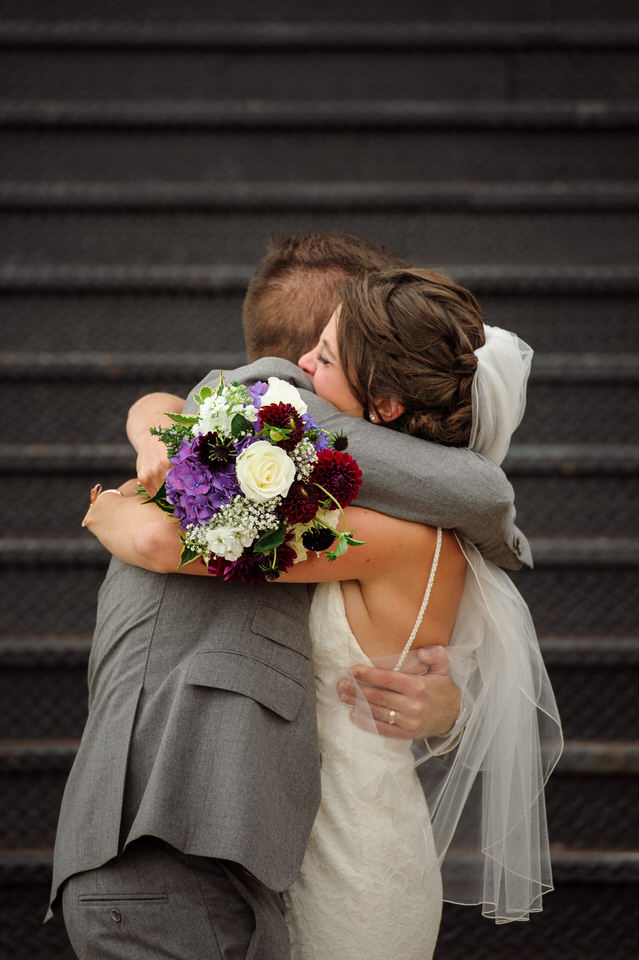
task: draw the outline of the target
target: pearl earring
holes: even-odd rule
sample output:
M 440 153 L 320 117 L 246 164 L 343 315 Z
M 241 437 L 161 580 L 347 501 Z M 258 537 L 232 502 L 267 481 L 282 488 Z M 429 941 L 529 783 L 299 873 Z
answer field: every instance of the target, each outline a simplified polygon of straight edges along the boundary
M 372 422 L 376 422 L 376 417 L 374 414 L 370 414 L 369 417 L 370 421 Z

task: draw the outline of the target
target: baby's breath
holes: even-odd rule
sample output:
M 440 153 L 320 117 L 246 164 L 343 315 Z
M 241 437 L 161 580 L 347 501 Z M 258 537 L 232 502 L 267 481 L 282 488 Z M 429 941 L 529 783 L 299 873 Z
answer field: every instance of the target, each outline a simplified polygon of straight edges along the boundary
M 224 528 L 225 543 L 231 533 L 241 546 L 249 546 L 263 534 L 278 527 L 281 520 L 276 510 L 282 501 L 282 497 L 275 497 L 265 503 L 257 503 L 237 495 L 233 500 L 221 508 L 212 519 L 202 526 L 192 524 L 187 527 L 184 536 L 185 543 L 195 549 L 200 549 L 208 562 L 211 552 L 217 552 L 212 546 L 215 539 L 215 531 Z
M 307 438 L 303 438 L 295 448 L 289 455 L 295 464 L 297 473 L 297 479 L 302 480 L 307 480 L 313 470 L 314 466 L 317 461 L 317 454 L 312 442 Z

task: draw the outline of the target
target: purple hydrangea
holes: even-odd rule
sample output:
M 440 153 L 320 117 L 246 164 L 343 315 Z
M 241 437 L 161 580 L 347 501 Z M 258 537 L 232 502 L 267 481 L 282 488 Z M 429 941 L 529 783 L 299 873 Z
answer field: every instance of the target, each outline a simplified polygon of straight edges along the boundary
M 269 384 L 263 381 L 258 381 L 247 388 L 254 406 L 258 409 L 260 408 L 262 398 L 269 388 Z
M 195 448 L 197 440 L 184 438 L 177 454 L 171 461 L 173 465 L 166 477 L 166 498 L 173 506 L 175 515 L 183 529 L 189 524 L 201 525 L 211 519 L 221 507 L 241 493 L 235 474 L 235 463 L 231 462 L 213 472 L 200 462 Z

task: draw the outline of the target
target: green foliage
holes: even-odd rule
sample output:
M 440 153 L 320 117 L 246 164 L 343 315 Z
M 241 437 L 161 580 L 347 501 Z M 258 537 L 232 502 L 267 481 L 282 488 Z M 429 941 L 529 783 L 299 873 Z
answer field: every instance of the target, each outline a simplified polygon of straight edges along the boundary
M 268 553 L 276 548 L 284 542 L 286 531 L 283 523 L 279 527 L 264 534 L 257 540 L 253 546 L 253 550 L 258 553 Z
M 183 548 L 181 553 L 180 562 L 178 566 L 178 570 L 187 564 L 195 560 L 201 556 L 201 552 L 188 546 L 183 541 Z
M 195 403 L 199 406 L 204 402 L 204 400 L 214 395 L 211 387 L 204 385 L 198 393 L 194 395 L 194 399 Z
M 330 563 L 347 552 L 348 546 L 353 546 L 364 545 L 366 541 L 360 541 L 354 538 L 352 531 L 343 531 L 339 532 L 336 532 L 337 542 L 335 549 L 327 552 L 326 557 Z
M 182 441 L 184 437 L 191 437 L 191 431 L 190 427 L 176 424 L 167 428 L 157 427 L 150 427 L 150 433 L 159 437 L 166 446 L 169 459 L 175 456 L 178 452 Z
M 249 434 L 253 436 L 254 432 L 253 424 L 240 413 L 236 413 L 231 422 L 231 430 L 232 436 L 236 439 L 243 435 Z
M 154 504 L 165 512 L 173 516 L 174 508 L 172 504 L 170 504 L 166 498 L 166 485 L 164 482 L 154 496 L 150 498 L 144 488 L 140 486 L 140 491 L 142 494 L 147 496 L 147 499 L 143 502 Z
M 167 413 L 166 415 L 175 423 L 181 426 L 190 427 L 197 423 L 199 417 L 192 415 L 187 415 L 175 413 Z

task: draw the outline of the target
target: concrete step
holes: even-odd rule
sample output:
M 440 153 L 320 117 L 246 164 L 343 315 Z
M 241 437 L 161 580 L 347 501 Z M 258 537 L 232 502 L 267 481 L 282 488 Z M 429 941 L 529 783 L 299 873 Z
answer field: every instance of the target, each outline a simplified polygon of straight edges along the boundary
M 383 237 L 388 248 L 404 250 L 412 262 L 435 266 L 461 261 L 474 266 L 485 262 L 515 267 L 523 263 L 549 263 L 562 268 L 634 263 L 639 257 L 639 234 L 636 210 L 579 212 L 428 212 L 417 205 L 412 209 L 348 209 L 348 203 L 311 212 L 212 210 L 208 212 L 150 210 L 138 212 L 92 210 L 88 219 L 87 211 L 7 211 L 0 213 L 0 259 L 8 266 L 67 265 L 173 264 L 186 266 L 196 263 L 257 263 L 272 232 L 288 235 L 335 230 L 368 238 Z
M 635 538 L 557 538 L 534 538 L 532 544 L 536 567 L 534 571 L 523 570 L 513 574 L 513 579 L 530 607 L 539 635 L 567 635 L 624 637 L 633 635 L 639 614 L 639 596 L 636 590 L 636 569 L 639 564 L 639 541 Z M 65 538 L 6 538 L 0 542 L 0 576 L 6 595 L 12 597 L 12 604 L 0 610 L 0 635 L 43 636 L 92 632 L 94 622 L 96 594 L 103 577 L 108 554 L 96 541 L 84 532 L 84 536 Z
M 113 350 L 108 352 L 76 351 L 68 352 L 48 351 L 4 353 L 0 358 L 0 374 L 5 382 L 86 382 L 93 383 L 138 381 L 142 376 L 175 378 L 199 375 L 203 363 L 201 351 L 160 350 L 140 352 Z M 631 384 L 639 383 L 639 353 L 622 353 L 536 353 L 533 360 L 531 378 L 535 384 L 554 385 L 567 383 L 592 385 Z M 244 361 L 240 353 L 217 354 L 217 362 L 222 365 L 234 364 L 239 365 Z
M 77 749 L 78 741 L 66 740 L 17 741 L 3 740 L 0 744 L 0 776 L 3 816 L 3 842 L 5 849 L 12 850 L 22 848 L 52 848 L 63 790 Z
M 443 109 L 426 116 L 420 103 L 400 121 L 397 106 L 389 101 L 385 115 L 380 108 L 359 116 L 337 107 L 318 110 L 319 104 L 304 105 L 286 121 L 271 103 L 247 106 L 240 102 L 215 114 L 210 106 L 193 107 L 190 124 L 184 119 L 185 107 L 170 120 L 165 102 L 157 101 L 150 116 L 97 104 L 94 110 L 57 106 L 44 110 L 8 105 L 0 114 L 4 147 L 0 159 L 0 180 L 97 180 L 136 183 L 149 180 L 181 180 L 186 173 L 195 182 L 247 180 L 299 180 L 301 170 L 308 180 L 345 180 L 345 176 L 362 182 L 385 180 L 391 170 L 394 180 L 440 180 L 443 170 L 451 180 L 479 179 L 494 182 L 532 180 L 636 179 L 639 156 L 639 142 L 633 110 L 611 113 L 605 106 L 577 100 L 568 112 L 549 102 L 545 110 L 537 105 L 512 107 L 510 115 L 500 110 L 484 115 L 472 103 L 455 111 Z
M 56 739 L 80 737 L 86 718 L 87 684 L 86 677 L 90 637 L 52 636 L 0 638 L 0 701 L 3 705 L 2 735 L 16 739 L 41 738 Z M 639 680 L 639 640 L 633 639 L 563 637 L 541 639 L 541 647 L 558 703 L 566 738 L 592 740 L 639 740 L 639 716 L 636 709 L 636 691 Z
M 639 747 L 638 743 L 570 741 L 547 787 L 548 817 L 550 835 L 558 850 L 571 852 L 591 850 L 605 851 L 639 849 L 639 827 L 635 814 L 639 796 Z M 13 850 L 50 847 L 53 843 L 62 793 L 77 747 L 77 741 L 2 740 L 0 744 L 0 812 L 6 849 Z
M 544 911 L 527 922 L 499 926 L 481 917 L 477 908 L 445 904 L 435 960 L 511 960 L 515 956 L 525 960 L 592 960 L 625 960 L 635 954 L 636 932 L 633 913 L 639 888 L 638 853 L 590 852 L 574 853 L 556 851 L 553 858 L 555 891 L 544 897 Z M 2 929 L 2 944 L 11 960 L 74 960 L 59 916 L 44 926 L 40 923 L 48 901 L 51 865 L 50 850 L 8 852 L 0 857 L 0 925 Z
M 0 639 L 0 684 L 3 706 L 2 737 L 17 740 L 37 739 L 56 740 L 80 738 L 86 721 L 87 707 L 87 667 L 90 648 L 90 638 L 53 636 L 45 639 L 23 638 L 19 640 Z
M 546 24 L 534 30 L 517 24 L 453 25 L 437 28 L 427 23 L 338 24 L 334 23 L 254 25 L 181 24 L 181 29 L 161 24 L 141 30 L 138 24 L 79 23 L 47 31 L 37 25 L 5 23 L 0 30 L 4 73 L 3 96 L 13 99 L 125 99 L 133 92 L 139 99 L 198 99 L 223 95 L 229 99 L 252 97 L 313 100 L 340 97 L 346 89 L 350 96 L 384 99 L 426 96 L 430 99 L 463 98 L 566 98 L 627 97 L 639 82 L 639 29 L 636 23 L 608 26 L 604 31 L 573 24 Z
M 636 130 L 639 123 L 639 108 L 632 98 L 585 100 L 567 98 L 507 100 L 497 97 L 477 100 L 406 98 L 387 100 L 345 97 L 307 102 L 302 100 L 254 98 L 235 101 L 222 98 L 175 100 L 114 99 L 101 102 L 70 98 L 55 100 L 0 100 L 0 125 L 7 129 L 56 129 L 60 130 L 117 128 L 134 130 L 145 129 L 244 129 L 329 130 L 346 126 L 356 130 L 381 129 L 388 131 L 421 129 L 426 130 L 451 129 L 491 131 L 496 129 L 523 130 Z
M 634 509 L 639 473 L 639 446 L 606 444 L 600 447 L 584 445 L 551 446 L 519 444 L 512 448 L 504 468 L 515 489 L 518 524 L 530 536 L 639 536 L 639 516 Z M 126 478 L 135 474 L 135 456 L 129 446 L 125 443 L 97 445 L 34 444 L 30 446 L 0 444 L 0 465 L 4 494 L 8 502 L 29 501 L 29 512 L 16 511 L 5 517 L 4 532 L 6 536 L 67 536 L 78 532 L 90 489 L 99 478 L 105 488 L 117 486 Z M 52 495 L 56 504 L 55 510 L 50 509 Z
M 202 286 L 189 291 L 186 270 L 182 270 L 183 284 L 179 290 L 177 280 L 167 292 L 158 277 L 155 292 L 149 280 L 146 290 L 140 278 L 136 290 L 130 291 L 131 274 L 122 273 L 119 290 L 115 269 L 108 286 L 100 270 L 81 272 L 79 277 L 64 269 L 0 271 L 0 313 L 4 351 L 52 352 L 87 351 L 111 352 L 125 342 L 132 352 L 165 351 L 178 329 L 183 340 L 215 353 L 242 352 L 241 306 L 244 289 L 253 269 L 236 267 L 234 275 Z M 458 268 L 455 277 L 466 280 L 478 295 L 487 322 L 513 330 L 540 352 L 587 350 L 594 353 L 639 352 L 639 296 L 627 290 L 628 283 L 616 273 L 586 293 L 578 281 L 554 293 L 552 277 L 530 284 L 522 290 L 522 279 L 515 279 L 509 290 L 505 281 L 499 288 L 478 276 L 476 267 L 467 279 L 468 268 Z M 403 243 L 397 251 L 405 255 Z M 592 280 L 601 272 L 594 270 Z
M 561 718 L 565 737 L 569 740 L 602 740 L 639 741 L 639 715 L 636 709 L 636 687 L 639 668 L 639 641 L 631 637 L 616 639 L 608 637 L 554 637 L 545 635 L 540 640 L 543 657 L 551 679 Z M 584 773 L 574 762 L 572 770 L 574 775 Z
M 567 853 L 564 858 L 553 857 L 555 891 L 543 897 L 543 913 L 532 916 L 529 923 L 515 923 L 497 926 L 479 915 L 479 908 L 445 904 L 435 960 L 518 960 L 600 960 L 604 957 L 614 960 L 625 960 L 636 952 L 637 938 L 633 912 L 639 890 L 635 875 L 637 853 L 622 855 L 619 860 L 602 854 L 600 861 L 588 851 L 581 855 Z M 605 881 L 599 871 L 605 862 L 608 871 Z
M 549 538 L 535 538 L 532 542 L 535 570 L 522 570 L 512 574 L 513 580 L 529 606 L 539 635 L 594 635 L 616 637 L 630 636 L 634 633 L 633 618 L 638 614 L 639 598 L 636 589 L 637 575 L 632 540 L 628 541 L 629 551 L 622 546 L 623 540 L 615 538 L 568 538 Z
M 94 211 L 99 213 L 146 212 L 150 211 L 168 213 L 232 211 L 238 213 L 307 211 L 312 212 L 349 210 L 370 212 L 375 210 L 412 212 L 483 213 L 631 212 L 639 209 L 639 181 L 532 181 L 495 183 L 478 180 L 458 181 L 391 181 L 361 182 L 354 180 L 330 181 L 300 180 L 286 182 L 271 181 L 195 182 L 148 181 L 143 183 L 50 181 L 34 182 L 17 180 L 0 182 L 0 209 L 7 211 L 38 212 L 58 211 L 63 212 Z
M 536 570 L 516 572 L 513 578 L 529 606 L 540 634 L 624 637 L 634 634 L 639 616 L 635 541 L 630 540 L 628 550 L 624 545 L 627 541 L 603 538 L 606 549 L 600 551 L 595 540 L 587 539 L 583 550 L 574 551 L 575 541 L 546 541 L 547 549 L 540 553 L 540 541 L 533 541 L 533 551 L 536 555 Z M 60 538 L 50 541 L 0 541 L 0 578 L 3 591 L 13 602 L 0 610 L 0 635 L 49 636 L 53 633 L 68 634 L 91 632 L 94 624 L 96 595 L 104 575 L 107 553 L 87 537 L 81 540 Z
M 620 411 L 635 411 L 636 389 L 635 384 L 606 385 L 570 384 L 564 386 L 533 384 L 528 391 L 527 413 L 516 435 L 518 442 L 555 444 L 578 443 L 635 443 L 639 440 L 639 425 L 635 419 L 625 419 L 619 416 Z M 193 379 L 155 378 L 152 382 L 142 379 L 136 383 L 88 385 L 64 383 L 56 385 L 40 383 L 31 387 L 32 402 L 50 410 L 57 427 L 57 439 L 64 444 L 94 436 L 102 442 L 120 442 L 124 439 L 124 425 L 128 409 L 140 395 L 154 389 L 184 396 L 193 385 Z M 24 418 L 24 398 L 14 385 L 0 385 L 0 403 L 13 423 L 20 423 L 24 444 L 38 443 L 42 436 L 41 423 Z M 206 364 L 202 369 L 202 376 L 210 369 Z
M 9 356 L 4 365 L 5 375 L 18 376 L 28 382 L 30 403 L 40 405 L 56 424 L 56 441 L 67 444 L 90 438 L 106 443 L 120 442 L 124 439 L 124 426 L 128 408 L 142 393 L 161 389 L 184 397 L 196 381 L 216 365 L 215 355 L 201 357 L 200 372 L 176 366 L 172 368 L 135 363 L 116 365 L 112 354 L 98 371 L 89 366 L 84 373 L 80 365 L 50 357 L 40 364 L 27 362 Z M 542 444 L 608 443 L 631 444 L 639 442 L 639 422 L 633 417 L 620 416 L 620 411 L 635 411 L 639 369 L 638 354 L 621 358 L 612 355 L 580 364 L 575 358 L 573 375 L 563 364 L 544 371 L 541 358 L 534 365 L 528 392 L 526 414 L 516 434 L 516 442 Z M 21 443 L 39 443 L 42 439 L 42 426 L 37 418 L 25 418 L 24 388 L 6 378 L 0 385 L 0 401 L 10 422 L 20 424 Z M 235 361 L 234 357 L 220 356 L 222 363 Z M 58 381 L 60 371 L 67 375 Z
M 243 294 L 256 266 L 239 263 L 195 263 L 187 266 L 168 263 L 121 264 L 109 265 L 80 263 L 73 264 L 3 265 L 0 269 L 0 293 L 16 295 L 95 294 L 215 295 L 234 295 Z M 448 262 L 439 264 L 461 284 L 471 287 L 478 296 L 503 297 L 606 297 L 617 298 L 636 297 L 639 292 L 639 269 L 633 264 L 554 265 L 550 262 L 510 264 Z M 403 249 L 400 254 L 406 257 L 408 253 Z
M 133 8 L 127 5 L 126 0 L 110 0 L 107 8 L 98 0 L 82 3 L 78 0 L 60 0 L 52 6 L 44 0 L 31 0 L 27 7 L 18 0 L 6 0 L 6 19 L 57 24 L 61 21 L 99 21 L 150 24 L 176 23 L 179 27 L 194 21 L 198 24 L 258 24 L 284 21 L 288 24 L 334 22 L 366 25 L 369 21 L 387 23 L 389 14 L 388 5 L 381 0 L 351 0 L 346 4 L 337 0 L 328 0 L 319 7 L 304 10 L 292 0 L 274 0 L 265 8 L 255 4 L 254 0 L 236 0 L 231 9 L 207 0 L 185 0 L 178 8 L 169 0 L 143 0 Z M 622 0 L 590 0 L 577 4 L 572 0 L 538 0 L 514 6 L 506 0 L 487 0 L 480 6 L 466 0 L 451 0 L 445 5 L 428 5 L 427 10 L 421 0 L 400 0 L 392 9 L 396 22 L 418 23 L 425 19 L 436 24 L 481 26 L 485 21 L 511 21 L 534 26 L 555 20 L 588 24 L 592 21 L 633 21 L 635 10 Z
M 229 50 L 237 51 L 326 50 L 338 49 L 355 50 L 415 49 L 434 51 L 506 50 L 510 51 L 634 49 L 639 43 L 639 26 L 635 19 L 616 21 L 606 7 L 610 19 L 591 22 L 582 16 L 574 20 L 550 18 L 545 22 L 534 22 L 527 10 L 524 23 L 514 18 L 469 20 L 465 12 L 462 21 L 445 22 L 438 17 L 406 21 L 378 19 L 374 4 L 368 4 L 369 21 L 343 19 L 343 7 L 338 18 L 330 15 L 330 4 L 324 4 L 321 13 L 325 20 L 309 16 L 300 21 L 294 19 L 262 22 L 257 10 L 251 22 L 216 21 L 210 18 L 211 8 L 206 19 L 196 22 L 186 18 L 180 22 L 147 21 L 140 23 L 133 18 L 120 19 L 100 18 L 38 22 L 32 19 L 6 20 L 0 25 L 0 46 L 9 49 L 99 50 L 114 48 L 128 50 Z M 543 19 L 544 3 L 536 5 L 535 10 Z

